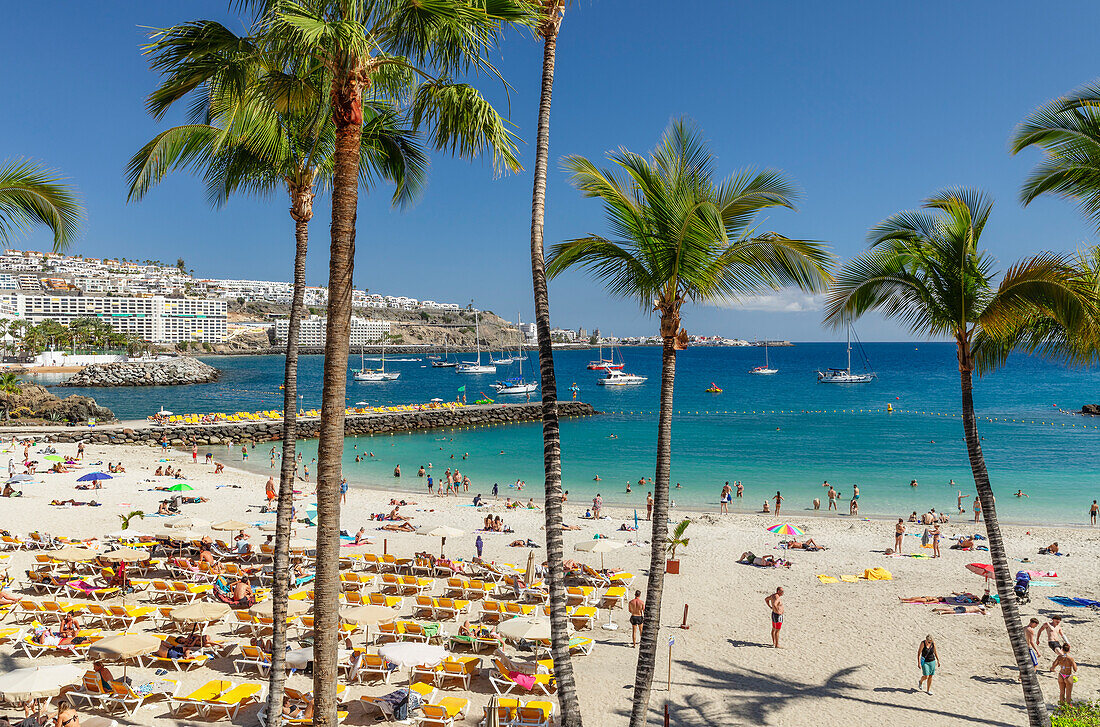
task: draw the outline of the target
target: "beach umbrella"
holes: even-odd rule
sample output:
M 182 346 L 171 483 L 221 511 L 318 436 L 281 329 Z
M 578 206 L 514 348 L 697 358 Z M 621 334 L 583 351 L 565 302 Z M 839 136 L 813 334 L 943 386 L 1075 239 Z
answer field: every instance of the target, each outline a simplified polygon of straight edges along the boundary
M 243 530 L 249 527 L 249 525 L 240 521 L 231 519 L 210 525 L 212 530 L 221 531 L 236 531 Z
M 288 545 L 291 550 L 295 550 L 302 551 L 317 547 L 315 541 L 298 538 L 294 538 L 289 541 Z
M 457 537 L 463 535 L 464 531 L 459 529 L 444 525 L 433 527 L 426 526 L 416 530 L 417 534 L 422 535 L 441 538 L 441 558 L 444 557 L 444 550 L 445 542 L 447 537 Z
M 211 623 L 219 620 L 229 613 L 230 609 L 228 605 L 215 601 L 198 601 L 193 603 L 173 609 L 169 614 L 172 621 L 183 624 Z
M 624 543 L 605 538 L 578 542 L 574 547 L 575 551 L 597 553 L 601 554 L 601 570 L 604 570 L 604 554 L 620 548 L 624 547 Z
M 445 647 L 419 642 L 395 642 L 380 646 L 378 652 L 385 660 L 400 667 L 411 667 L 419 665 L 435 666 L 441 663 L 447 655 Z
M 11 477 L 7 480 L 7 484 L 15 484 L 32 481 L 36 478 L 28 474 L 18 474 Z
M 992 564 L 974 563 L 966 564 L 966 569 L 974 573 L 987 579 L 991 578 L 994 573 Z
M 119 548 L 102 554 L 100 557 L 110 562 L 142 562 L 150 559 L 150 554 L 148 551 L 131 548 Z
M 188 484 L 184 483 L 179 483 L 173 485 L 168 488 L 168 491 L 173 492 L 189 491 L 193 491 L 195 489 Z
M 369 630 L 371 626 L 389 622 L 396 618 L 399 613 L 394 609 L 377 605 L 368 604 L 344 609 L 339 611 L 341 619 L 346 623 L 362 625 L 365 631 L 365 641 L 369 644 Z
M 536 577 L 535 570 L 536 568 L 534 552 L 533 550 L 529 550 L 529 552 L 524 580 L 527 585 L 530 586 L 535 582 Z
M 106 637 L 93 643 L 89 648 L 89 655 L 92 660 L 101 659 L 111 659 L 124 660 L 152 654 L 159 650 L 162 642 L 159 638 L 152 634 L 146 633 L 121 633 Z
M 52 559 L 69 563 L 86 561 L 94 559 L 99 554 L 95 551 L 84 547 L 72 546 L 67 546 L 48 554 Z
M 501 635 L 512 640 L 543 640 L 551 638 L 551 628 L 549 618 L 540 616 L 528 616 L 515 618 L 502 622 L 497 629 Z
M 157 537 L 168 538 L 175 541 L 187 541 L 199 539 L 201 536 L 197 533 L 193 531 L 181 529 L 176 529 L 172 530 L 166 530 L 157 534 Z
M 165 527 L 177 529 L 190 529 L 194 528 L 205 527 L 209 525 L 209 521 L 198 518 L 190 517 L 182 517 L 165 524 Z
M 774 534 L 800 537 L 805 535 L 804 531 L 794 525 L 784 523 L 771 526 L 765 529 Z
M 80 682 L 87 667 L 71 664 L 56 664 L 54 665 L 27 667 L 10 671 L 0 676 L 0 698 L 9 703 L 17 703 L 42 698 L 56 696 L 63 687 Z
M 486 709 L 486 717 L 484 723 L 485 727 L 500 727 L 499 704 L 497 696 L 493 693 Z
M 637 531 L 639 526 L 639 518 L 637 509 L 635 507 L 634 512 L 634 527 L 635 531 Z
M 254 616 L 272 617 L 273 613 L 273 599 L 268 599 L 253 606 L 248 612 Z M 288 600 L 287 605 L 287 616 L 297 616 L 308 612 L 309 606 L 304 602 L 300 600 Z
M 109 480 L 114 478 L 111 475 L 100 472 L 93 472 L 82 476 L 77 479 L 77 482 L 96 482 L 100 480 Z
M 129 540 L 137 538 L 151 537 L 150 533 L 137 530 L 127 529 L 128 530 L 114 532 L 107 535 L 108 538 L 112 538 L 118 540 Z

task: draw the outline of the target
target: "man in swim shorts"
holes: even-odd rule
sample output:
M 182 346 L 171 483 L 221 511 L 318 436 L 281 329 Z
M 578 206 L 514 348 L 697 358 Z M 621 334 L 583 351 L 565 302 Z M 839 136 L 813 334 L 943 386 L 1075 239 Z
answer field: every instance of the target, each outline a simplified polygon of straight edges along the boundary
M 1025 629 L 1025 635 L 1028 647 L 1030 659 L 1033 667 L 1037 670 L 1039 664 L 1037 640 L 1040 623 L 1039 619 L 1035 618 L 1031 618 L 1029 624 Z
M 1043 625 L 1039 630 L 1037 636 L 1037 640 L 1042 638 L 1043 634 L 1047 634 L 1049 648 L 1055 653 L 1055 660 L 1064 653 L 1064 647 L 1068 646 L 1069 642 L 1065 637 L 1062 628 L 1062 615 L 1054 615 L 1048 623 Z M 1054 671 L 1053 663 L 1049 671 Z
M 641 634 L 641 628 L 644 620 L 645 602 L 641 597 L 641 591 L 636 589 L 634 598 L 626 604 L 630 615 L 629 619 L 632 629 L 632 647 L 636 647 Z
M 775 592 L 764 599 L 765 603 L 769 608 L 771 612 L 771 638 L 775 649 L 781 648 L 779 644 L 779 633 L 782 627 L 784 619 L 785 607 L 782 601 L 784 589 L 778 586 Z

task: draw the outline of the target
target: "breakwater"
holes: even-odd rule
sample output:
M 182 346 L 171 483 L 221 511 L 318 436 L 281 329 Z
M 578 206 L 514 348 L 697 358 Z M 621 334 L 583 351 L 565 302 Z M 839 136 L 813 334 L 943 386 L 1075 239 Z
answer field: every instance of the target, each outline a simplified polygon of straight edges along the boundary
M 152 424 L 137 426 L 121 424 L 70 430 L 50 428 L 36 432 L 31 427 L 20 431 L 19 436 L 39 435 L 46 441 L 67 443 L 82 442 L 108 444 L 160 444 L 166 437 L 170 445 L 181 446 L 193 443 L 200 445 L 269 441 L 282 439 L 282 421 L 259 421 L 255 422 L 160 426 Z M 347 415 L 345 423 L 345 436 L 359 436 L 397 432 L 506 424 L 539 420 L 541 416 L 541 403 L 474 405 L 457 408 L 443 408 L 414 411 Z M 559 403 L 559 416 L 566 418 L 591 416 L 599 413 L 589 404 L 583 402 L 563 401 Z M 318 417 L 298 419 L 298 438 L 317 438 L 320 422 Z

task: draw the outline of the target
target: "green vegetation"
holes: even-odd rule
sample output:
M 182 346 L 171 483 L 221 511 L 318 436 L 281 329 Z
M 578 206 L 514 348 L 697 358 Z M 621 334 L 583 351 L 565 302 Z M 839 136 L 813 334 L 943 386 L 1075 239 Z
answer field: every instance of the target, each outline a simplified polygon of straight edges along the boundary
M 15 349 L 23 354 L 36 355 L 50 348 L 70 350 L 75 354 L 89 354 L 110 351 L 124 351 L 131 354 L 139 354 L 149 349 L 151 345 L 138 336 L 117 331 L 107 323 L 96 318 L 80 318 L 67 326 L 49 319 L 36 325 L 24 320 L 14 320 L 8 326 L 8 333 L 16 340 Z
M 83 217 L 83 210 L 73 190 L 43 168 L 27 161 L 7 161 L 0 164 L 0 245 L 8 246 L 16 234 L 25 233 L 29 228 L 41 225 L 49 228 L 54 234 L 54 252 L 64 251 L 71 243 L 76 235 Z
M 1052 718 L 1051 727 L 1100 727 L 1100 702 L 1094 701 L 1082 701 L 1069 705 L 1063 704 L 1058 706 Z

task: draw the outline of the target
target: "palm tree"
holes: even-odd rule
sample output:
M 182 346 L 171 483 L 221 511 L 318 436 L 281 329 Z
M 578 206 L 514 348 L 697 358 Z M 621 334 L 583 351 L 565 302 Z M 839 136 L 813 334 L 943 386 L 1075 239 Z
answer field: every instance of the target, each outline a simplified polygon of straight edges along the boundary
M 650 568 L 630 727 L 641 727 L 646 720 L 656 656 L 663 587 L 667 533 L 672 414 L 676 353 L 687 345 L 687 335 L 680 322 L 684 302 L 710 303 L 791 285 L 810 291 L 822 289 L 829 278 L 831 255 L 817 242 L 790 239 L 775 233 L 759 234 L 752 225 L 759 211 L 771 207 L 793 208 L 794 188 L 779 172 L 746 170 L 719 183 L 714 177 L 712 154 L 696 128 L 682 119 L 672 122 L 648 158 L 624 149 L 606 155 L 619 169 L 605 171 L 584 157 L 568 157 L 565 164 L 582 195 L 601 199 L 617 240 L 594 235 L 553 245 L 547 270 L 552 278 L 573 267 L 586 269 L 605 282 L 611 294 L 635 300 L 658 314 L 663 345 L 661 395 L 658 426 Z
M 236 191 L 268 196 L 284 190 L 290 197 L 290 213 L 295 225 L 294 280 L 285 359 L 282 458 L 273 562 L 273 648 L 267 709 L 268 719 L 276 727 L 281 723 L 286 643 L 286 612 L 290 583 L 289 551 L 296 444 L 298 341 L 301 318 L 305 315 L 304 295 L 308 232 L 318 185 L 325 187 L 332 181 L 334 128 L 324 111 L 323 69 L 287 62 L 277 47 L 265 46 L 254 37 L 239 37 L 215 21 L 199 21 L 157 31 L 147 52 L 165 80 L 149 99 L 149 109 L 158 119 L 178 100 L 194 96 L 192 123 L 163 131 L 140 150 L 130 162 L 131 198 L 139 198 L 171 170 L 191 168 L 204 176 L 210 200 L 219 207 Z M 366 184 L 378 177 L 395 182 L 394 204 L 405 205 L 419 189 L 427 163 L 421 150 L 390 105 L 368 97 L 359 149 L 359 178 Z M 284 103 L 289 96 L 297 105 Z
M 75 237 L 83 217 L 83 210 L 77 198 L 75 191 L 40 166 L 24 160 L 0 162 L 0 245 L 8 246 L 15 234 L 26 232 L 31 226 L 44 225 L 53 232 L 55 253 L 66 249 Z
M 269 12 L 271 34 L 287 41 L 298 57 L 311 59 L 323 68 L 328 80 L 328 107 L 334 128 L 334 164 L 326 337 L 317 472 L 317 572 L 314 601 L 316 633 L 314 660 L 315 725 L 334 727 L 338 718 L 336 708 L 340 484 L 343 445 L 358 193 L 358 155 L 362 130 L 364 91 L 408 99 L 412 128 L 431 127 L 430 144 L 468 158 L 488 151 L 497 167 L 518 168 L 513 138 L 499 114 L 472 86 L 449 80 L 471 69 L 495 71 L 485 58 L 505 22 L 529 20 L 528 8 L 523 0 L 440 0 L 430 3 L 394 3 L 387 0 L 255 0 Z
M 556 41 L 565 10 L 565 0 L 540 0 L 539 7 L 540 16 L 537 31 L 543 40 L 543 64 L 534 171 L 531 232 L 531 264 L 542 398 L 545 486 L 545 518 L 551 630 L 551 644 L 563 727 L 580 727 L 582 720 L 569 648 L 569 623 L 564 575 L 564 556 L 560 437 L 556 381 L 550 331 L 551 327 L 543 242 L 547 170 L 549 155 L 549 125 L 556 56 Z
M 935 337 L 950 336 L 955 340 L 961 385 L 964 437 L 985 525 L 1001 610 L 1021 677 L 1030 725 L 1049 725 L 1040 684 L 1032 667 L 996 511 L 996 505 L 977 430 L 973 398 L 973 372 L 985 373 L 1002 364 L 1010 352 L 1017 349 L 1072 361 L 1084 361 L 1092 354 L 1073 341 L 1083 334 L 1094 340 L 1088 328 L 1095 325 L 1095 303 L 1071 262 L 1057 255 L 1043 254 L 1018 262 L 995 284 L 994 262 L 978 245 L 993 204 L 979 190 L 948 189 L 925 200 L 922 211 L 901 212 L 876 225 L 869 234 L 870 249 L 843 266 L 828 296 L 826 321 L 839 326 L 872 310 L 903 322 L 916 334 Z

